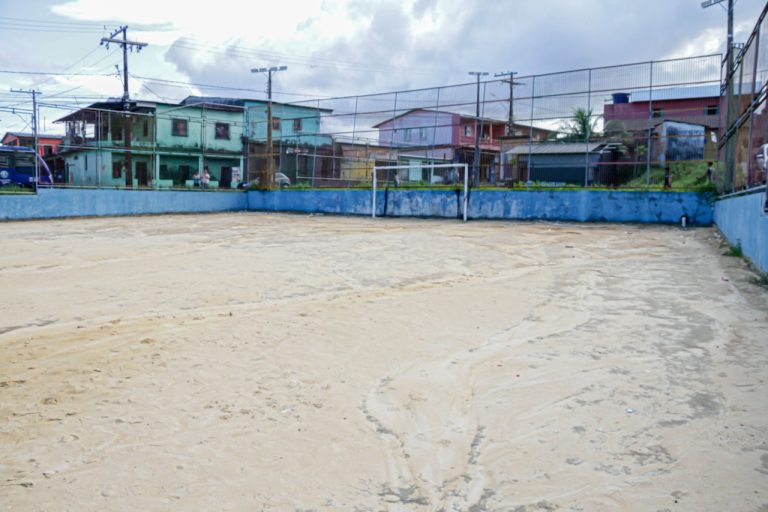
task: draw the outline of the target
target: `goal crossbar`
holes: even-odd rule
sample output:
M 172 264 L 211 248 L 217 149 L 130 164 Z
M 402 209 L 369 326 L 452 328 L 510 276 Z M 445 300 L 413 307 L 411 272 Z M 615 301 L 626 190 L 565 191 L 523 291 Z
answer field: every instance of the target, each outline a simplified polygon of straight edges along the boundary
M 445 169 L 449 168 L 456 169 L 463 169 L 464 173 L 464 190 L 462 204 L 462 214 L 463 222 L 467 222 L 468 196 L 469 181 L 468 172 L 468 164 L 465 163 L 461 164 L 436 164 L 422 165 L 420 169 L 426 169 L 430 171 L 430 180 L 435 169 Z M 378 166 L 374 165 L 372 176 L 372 217 L 376 218 L 377 202 L 377 179 L 379 170 L 385 170 L 414 169 L 413 165 L 392 165 Z

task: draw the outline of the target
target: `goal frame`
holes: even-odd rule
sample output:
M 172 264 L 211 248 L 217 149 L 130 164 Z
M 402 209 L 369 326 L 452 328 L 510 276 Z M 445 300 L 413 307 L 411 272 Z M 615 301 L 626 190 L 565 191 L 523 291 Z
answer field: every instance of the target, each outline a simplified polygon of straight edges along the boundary
M 432 164 L 421 167 L 430 169 L 430 181 L 435 169 L 451 168 L 464 170 L 464 191 L 462 203 L 462 212 L 463 222 L 467 222 L 468 200 L 469 183 L 468 168 L 468 164 L 464 163 L 456 163 L 452 164 Z M 376 218 L 377 202 L 377 178 L 378 170 L 407 169 L 411 169 L 412 165 L 388 165 L 378 166 L 374 165 L 372 175 L 372 218 Z

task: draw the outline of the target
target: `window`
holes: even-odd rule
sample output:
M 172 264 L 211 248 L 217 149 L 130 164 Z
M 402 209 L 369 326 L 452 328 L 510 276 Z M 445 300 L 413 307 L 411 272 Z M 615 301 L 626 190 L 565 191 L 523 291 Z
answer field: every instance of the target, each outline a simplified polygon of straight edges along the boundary
M 120 179 L 122 176 L 122 172 L 123 162 L 119 160 L 114 160 L 112 166 L 112 178 L 115 179 Z
M 111 138 L 113 142 L 121 141 L 124 139 L 123 132 L 123 120 L 114 116 L 111 120 Z
M 43 145 L 43 152 L 44 156 L 49 156 L 53 154 L 53 146 L 49 145 Z
M 705 109 L 705 115 L 710 115 L 715 116 L 719 114 L 719 106 L 717 105 L 707 105 Z
M 277 131 L 281 130 L 281 119 L 278 117 L 273 117 L 272 120 L 272 129 L 273 131 Z
M 406 128 L 404 131 L 404 140 L 406 141 L 410 141 L 412 137 L 412 129 L 410 128 Z
M 660 118 L 664 117 L 664 110 L 660 108 L 654 108 L 652 112 L 652 117 L 656 118 Z
M 142 131 L 143 137 L 148 137 L 149 135 L 149 128 L 148 121 L 146 118 L 143 122 L 143 126 Z
M 425 141 L 427 137 L 427 129 L 424 127 L 423 127 L 419 129 L 419 140 L 421 141 Z
M 172 119 L 172 136 L 188 137 L 187 123 L 187 119 Z
M 294 133 L 298 133 L 302 131 L 302 118 L 298 118 L 293 120 L 293 131 Z
M 230 125 L 227 123 L 221 123 L 217 122 L 215 125 L 215 139 L 223 139 L 230 140 Z
M 472 126 L 470 125 L 465 125 L 464 128 L 464 136 L 468 137 L 472 136 Z

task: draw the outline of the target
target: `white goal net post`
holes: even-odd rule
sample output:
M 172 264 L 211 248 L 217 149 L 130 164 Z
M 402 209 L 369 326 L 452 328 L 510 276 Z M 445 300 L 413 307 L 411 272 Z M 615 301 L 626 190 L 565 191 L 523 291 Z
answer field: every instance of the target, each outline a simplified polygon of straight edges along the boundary
M 377 217 L 377 192 L 382 186 L 386 188 L 401 188 L 410 189 L 423 187 L 438 190 L 463 183 L 462 212 L 463 221 L 467 222 L 467 217 L 469 182 L 468 164 L 463 163 L 455 164 L 425 164 L 373 166 L 372 179 L 372 218 Z

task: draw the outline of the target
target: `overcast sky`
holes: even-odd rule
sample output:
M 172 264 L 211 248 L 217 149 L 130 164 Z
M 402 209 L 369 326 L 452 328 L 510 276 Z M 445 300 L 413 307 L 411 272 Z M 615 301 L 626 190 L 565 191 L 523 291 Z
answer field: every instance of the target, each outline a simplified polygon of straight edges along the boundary
M 122 66 L 122 58 L 117 46 L 99 47 L 100 38 L 124 23 L 129 26 L 129 39 L 150 43 L 143 52 L 130 54 L 129 70 L 133 76 L 184 82 L 180 84 L 132 78 L 130 84 L 132 97 L 177 101 L 191 94 L 264 98 L 265 77 L 249 72 L 254 67 L 285 64 L 289 69 L 276 75 L 274 87 L 275 98 L 284 102 L 323 96 L 339 96 L 469 82 L 469 70 L 496 72 L 515 70 L 522 75 L 597 66 L 721 52 L 725 43 L 726 11 L 718 5 L 702 10 L 699 0 L 323 0 L 248 1 L 219 0 L 197 4 L 171 1 L 45 0 L 26 2 L 0 0 L 0 71 L 0 108 L 32 106 L 28 97 L 9 93 L 10 88 L 38 88 L 44 101 L 83 106 L 101 97 L 122 95 L 122 85 L 115 66 Z M 735 41 L 745 42 L 766 2 L 762 0 L 738 0 L 736 6 Z M 28 114 L 0 111 L 0 131 L 29 130 Z M 40 130 L 62 131 L 50 121 L 67 113 L 62 110 L 43 110 Z M 105 75 L 111 76 L 10 75 L 9 71 Z M 252 90 L 206 89 L 189 83 L 225 86 Z

